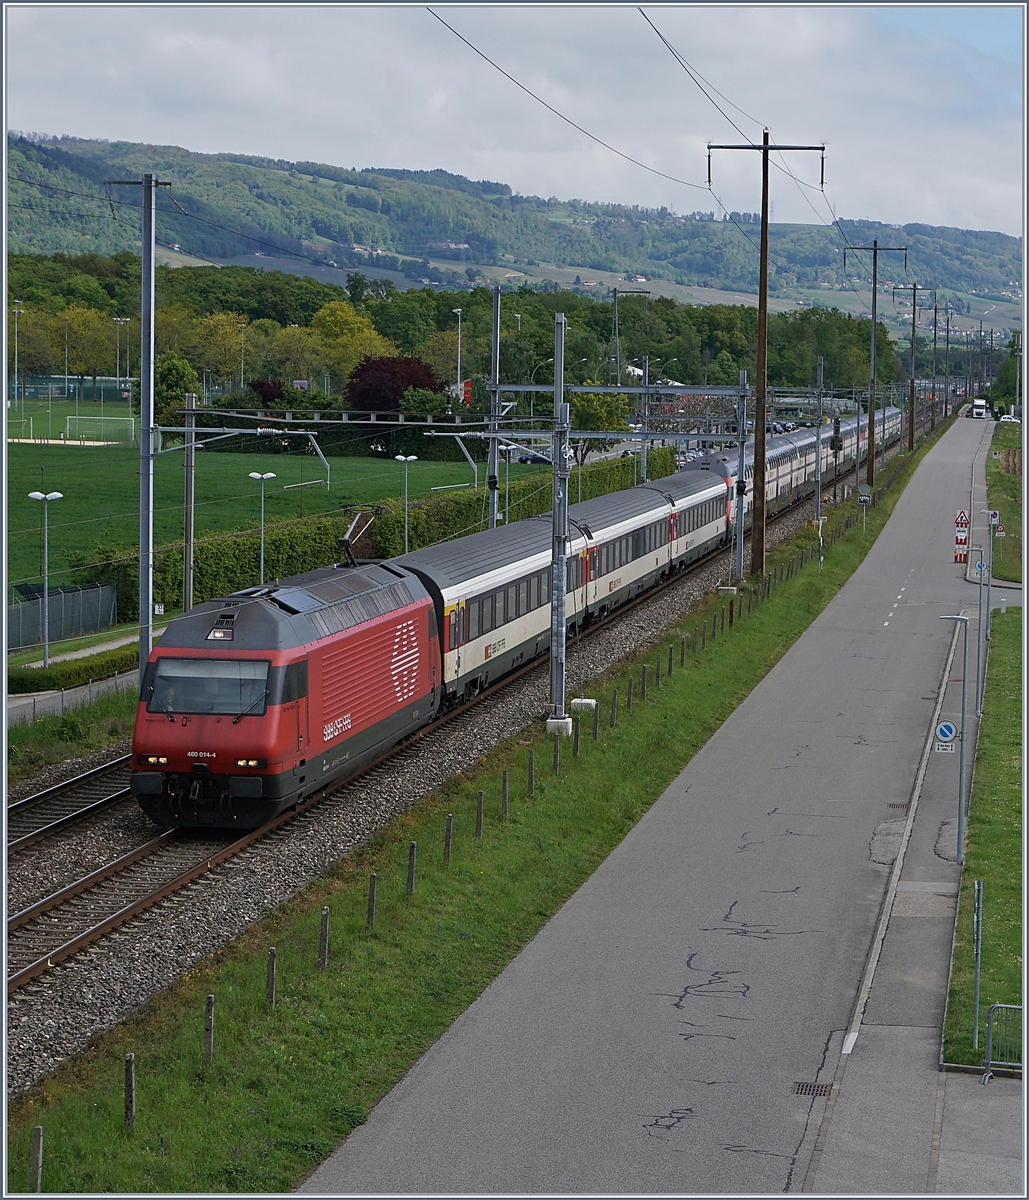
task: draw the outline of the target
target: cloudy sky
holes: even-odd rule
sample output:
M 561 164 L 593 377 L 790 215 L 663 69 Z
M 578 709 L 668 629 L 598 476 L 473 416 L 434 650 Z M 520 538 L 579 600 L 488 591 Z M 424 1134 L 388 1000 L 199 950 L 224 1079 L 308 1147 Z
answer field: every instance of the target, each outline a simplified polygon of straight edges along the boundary
M 654 171 L 626 161 L 556 116 L 488 63 L 421 5 L 5 4 L 7 124 L 14 129 L 313 160 L 346 166 L 439 167 L 465 175 L 508 182 L 517 192 L 706 211 L 718 208 L 707 189 L 706 143 L 759 140 L 763 124 L 778 143 L 827 144 L 825 195 L 777 170 L 772 173 L 773 218 L 785 221 L 828 221 L 831 207 L 838 216 L 1023 232 L 1023 7 L 1019 5 L 646 5 L 643 11 L 706 84 L 706 95 L 632 4 L 438 4 L 433 10 L 483 54 L 573 123 Z M 759 159 L 749 152 L 715 152 L 713 191 L 726 208 L 754 212 L 760 207 Z M 818 185 L 819 154 L 793 152 L 782 159 L 799 180 Z

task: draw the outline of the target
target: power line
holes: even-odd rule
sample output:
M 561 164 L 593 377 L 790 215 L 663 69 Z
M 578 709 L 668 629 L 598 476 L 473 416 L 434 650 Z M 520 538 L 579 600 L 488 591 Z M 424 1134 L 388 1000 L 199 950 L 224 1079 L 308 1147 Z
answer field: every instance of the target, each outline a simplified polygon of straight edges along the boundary
M 634 158 L 606 142 L 577 123 L 555 108 L 508 72 L 445 21 L 439 14 L 427 6 L 427 11 L 433 16 L 470 49 L 516 86 L 556 116 L 590 139 L 623 159 L 644 170 L 675 183 L 700 190 L 707 190 L 704 186 L 672 176 Z
M 760 121 L 746 113 L 721 93 L 692 67 L 680 53 L 657 28 L 643 9 L 639 6 L 638 11 L 673 56 L 680 64 L 700 90 L 725 119 L 743 137 L 748 136 L 712 98 L 703 85 L 706 84 L 724 100 L 749 120 L 761 125 Z
M 757 119 L 743 110 L 704 78 L 667 39 L 641 7 L 637 10 L 676 60 L 683 68 L 702 93 L 730 125 L 743 137 L 747 136 L 743 131 L 711 96 L 708 87 L 744 117 L 759 124 Z M 798 177 L 788 166 L 780 153 L 776 151 L 782 162 L 771 161 L 773 166 L 794 181 L 798 188 L 804 187 L 821 192 L 832 215 L 832 220 L 846 247 L 851 248 L 850 243 L 825 195 L 824 185 L 817 187 Z M 820 224 L 829 228 L 830 224 L 822 218 L 802 190 L 800 193 Z M 861 295 L 853 287 L 848 287 L 867 311 L 868 306 Z M 752 244 L 752 239 L 738 226 Z M 782 269 L 781 264 L 775 264 Z

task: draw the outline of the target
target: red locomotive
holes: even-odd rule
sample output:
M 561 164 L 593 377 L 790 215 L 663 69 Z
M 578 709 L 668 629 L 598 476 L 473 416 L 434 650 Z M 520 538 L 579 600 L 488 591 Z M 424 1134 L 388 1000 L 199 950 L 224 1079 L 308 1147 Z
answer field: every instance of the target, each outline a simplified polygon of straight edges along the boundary
M 203 604 L 173 622 L 155 649 L 147 666 L 135 727 L 131 787 L 143 809 L 159 824 L 256 827 L 320 788 L 326 780 L 354 772 L 436 714 L 440 697 L 440 666 L 436 614 L 425 588 L 415 575 L 383 564 L 355 568 L 331 567 Z

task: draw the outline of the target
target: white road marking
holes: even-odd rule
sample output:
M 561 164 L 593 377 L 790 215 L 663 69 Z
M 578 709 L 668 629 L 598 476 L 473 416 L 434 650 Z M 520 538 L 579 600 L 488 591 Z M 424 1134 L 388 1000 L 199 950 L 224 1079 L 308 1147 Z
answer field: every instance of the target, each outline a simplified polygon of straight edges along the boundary
M 884 626 L 888 626 L 889 624 L 889 620 L 888 620 L 884 622 Z

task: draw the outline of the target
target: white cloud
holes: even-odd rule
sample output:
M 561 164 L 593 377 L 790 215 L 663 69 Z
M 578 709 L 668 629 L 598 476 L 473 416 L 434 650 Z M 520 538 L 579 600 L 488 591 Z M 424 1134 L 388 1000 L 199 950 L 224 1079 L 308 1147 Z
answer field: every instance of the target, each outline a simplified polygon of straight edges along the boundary
M 81 5 L 7 8 L 8 122 L 16 128 L 363 166 L 440 167 L 466 175 L 504 180 L 521 192 L 674 207 L 681 212 L 716 207 L 708 193 L 664 181 L 602 149 L 540 106 L 461 43 L 421 6 Z M 650 18 L 699 72 L 754 121 L 714 97 L 750 139 L 767 122 L 775 140 L 827 144 L 827 193 L 840 216 L 1022 231 L 1022 74 L 1009 45 L 1021 37 L 1021 10 L 978 6 L 969 10 L 712 5 L 648 7 Z M 632 6 L 439 5 L 439 14 L 515 77 L 584 128 L 660 171 L 704 184 L 707 141 L 739 141 L 741 135 L 712 107 Z M 760 205 L 757 155 L 718 151 L 714 161 L 715 190 L 729 208 L 753 211 Z M 773 172 L 775 218 L 809 222 L 816 217 L 792 180 Z M 818 155 L 794 154 L 789 165 L 800 177 L 818 183 Z M 806 192 L 822 220 L 829 211 L 817 192 Z

